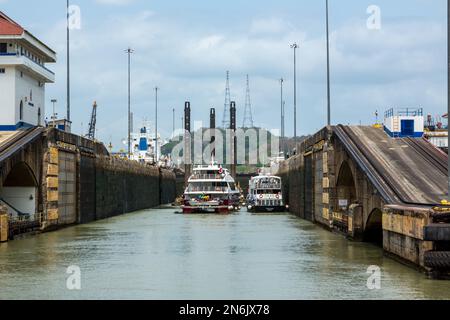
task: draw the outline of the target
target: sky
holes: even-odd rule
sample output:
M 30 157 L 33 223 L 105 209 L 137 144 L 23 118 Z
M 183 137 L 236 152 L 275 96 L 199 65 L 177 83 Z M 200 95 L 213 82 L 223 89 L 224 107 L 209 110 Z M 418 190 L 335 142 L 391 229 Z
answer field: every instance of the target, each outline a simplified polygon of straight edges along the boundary
M 226 70 L 230 70 L 231 96 L 237 102 L 239 124 L 243 121 L 247 73 L 250 77 L 253 118 L 256 125 L 270 129 L 280 129 L 280 78 L 284 78 L 286 109 L 286 135 L 293 135 L 294 112 L 293 51 L 289 45 L 295 42 L 301 46 L 297 51 L 298 135 L 312 134 L 326 124 L 326 68 L 325 1 L 309 0 L 229 0 L 225 1 L 183 0 L 79 0 L 70 2 L 81 9 L 81 29 L 71 31 L 72 109 L 73 132 L 87 134 L 93 100 L 98 102 L 98 138 L 118 150 L 125 147 L 122 142 L 127 134 L 127 57 L 125 51 L 129 46 L 135 50 L 132 56 L 132 106 L 135 130 L 146 120 L 155 123 L 155 85 L 159 88 L 159 130 L 166 138 L 172 134 L 172 108 L 176 109 L 176 127 L 180 129 L 184 101 L 191 101 L 193 120 L 208 123 L 209 108 L 216 107 L 219 123 L 223 118 Z M 375 111 L 381 115 L 389 108 L 422 107 L 425 113 L 437 116 L 444 114 L 447 108 L 447 69 L 446 0 L 330 0 L 330 31 L 331 99 L 333 124 L 375 124 Z M 46 113 L 50 118 L 52 97 L 58 99 L 57 110 L 60 115 L 65 114 L 66 98 L 65 1 L 0 0 L 0 9 L 55 50 L 58 55 L 58 63 L 47 66 L 56 72 L 56 82 L 46 87 Z M 367 22 L 371 15 L 366 9 L 375 4 L 380 10 L 380 29 L 368 28 Z

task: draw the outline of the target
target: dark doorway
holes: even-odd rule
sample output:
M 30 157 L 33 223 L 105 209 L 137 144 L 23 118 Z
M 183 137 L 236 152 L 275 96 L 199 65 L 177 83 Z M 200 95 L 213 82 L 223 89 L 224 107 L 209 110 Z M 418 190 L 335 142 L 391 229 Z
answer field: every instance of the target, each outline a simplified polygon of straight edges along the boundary
M 381 247 L 383 246 L 383 240 L 382 217 L 382 211 L 379 209 L 374 209 L 370 215 L 367 221 L 364 233 L 363 241 L 373 243 Z
M 402 120 L 401 123 L 401 132 L 402 136 L 414 136 L 414 120 Z

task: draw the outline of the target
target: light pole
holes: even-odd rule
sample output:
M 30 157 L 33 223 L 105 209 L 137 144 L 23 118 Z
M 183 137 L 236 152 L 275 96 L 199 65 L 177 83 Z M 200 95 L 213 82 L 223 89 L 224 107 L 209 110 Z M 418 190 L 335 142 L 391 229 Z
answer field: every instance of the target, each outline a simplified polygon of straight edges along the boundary
M 127 53 L 128 57 L 128 157 L 131 158 L 131 54 L 134 53 L 134 49 L 128 48 L 125 52 Z
M 327 125 L 330 126 L 331 124 L 331 102 L 330 83 L 330 59 L 329 38 L 329 11 L 328 0 L 326 0 L 326 30 L 327 50 Z
M 448 10 L 447 27 L 448 53 L 448 99 L 447 103 L 448 105 L 447 116 L 448 122 L 447 127 L 448 125 L 448 139 L 450 140 L 450 41 L 450 9 L 450 0 L 447 0 L 447 12 Z M 449 174 L 448 183 L 448 196 L 450 201 L 450 141 L 449 141 L 447 146 L 448 150 L 448 170 Z
M 296 80 L 297 76 L 296 63 L 296 51 L 299 47 L 297 43 L 295 43 L 291 45 L 291 48 L 294 49 L 294 144 L 297 139 L 297 85 Z
M 53 127 L 56 127 L 56 121 L 55 123 L 57 115 L 55 105 L 57 103 L 57 99 L 52 99 L 51 102 L 53 105 L 53 112 L 52 117 L 53 123 Z
M 283 93 L 283 89 L 284 79 L 282 78 L 280 79 L 281 97 L 281 135 L 281 147 L 283 150 L 284 153 L 284 149 L 283 144 L 284 142 L 284 124 L 285 126 L 284 119 L 284 104 Z
M 67 35 L 67 64 L 67 120 L 69 123 L 71 118 L 70 109 L 71 105 L 70 100 L 71 97 L 70 92 L 70 36 L 69 15 L 69 0 L 66 1 L 67 15 L 67 22 L 66 20 L 67 26 L 67 31 L 66 29 Z
M 172 136 L 174 139 L 175 135 L 175 108 L 173 108 L 173 131 Z
M 157 87 L 155 87 L 155 163 L 158 164 L 158 92 L 159 88 Z

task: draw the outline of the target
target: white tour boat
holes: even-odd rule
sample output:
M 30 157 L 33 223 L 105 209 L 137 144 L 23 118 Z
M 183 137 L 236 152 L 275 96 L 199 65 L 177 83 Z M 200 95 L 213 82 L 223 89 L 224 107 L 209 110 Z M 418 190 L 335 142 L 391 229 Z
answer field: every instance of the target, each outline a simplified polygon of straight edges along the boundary
M 249 183 L 249 192 L 247 198 L 248 211 L 256 212 L 284 212 L 287 208 L 283 198 L 282 189 L 282 181 L 280 177 L 264 175 L 260 175 L 251 179 Z
M 241 194 L 236 185 L 235 182 L 228 169 L 224 168 L 213 161 L 210 165 L 203 165 L 197 166 L 193 169 L 193 173 L 189 178 L 187 187 L 183 196 L 183 213 L 229 213 L 239 209 Z

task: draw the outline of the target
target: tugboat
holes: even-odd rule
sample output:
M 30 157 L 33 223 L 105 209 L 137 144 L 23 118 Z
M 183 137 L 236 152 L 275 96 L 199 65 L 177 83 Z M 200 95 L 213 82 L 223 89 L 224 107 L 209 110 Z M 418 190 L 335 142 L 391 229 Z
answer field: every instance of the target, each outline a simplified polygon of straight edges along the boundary
M 202 165 L 195 167 L 191 176 L 188 181 L 188 185 L 183 196 L 183 204 L 182 209 L 184 214 L 199 213 L 230 213 L 240 209 L 240 200 L 241 194 L 237 187 L 235 182 L 228 169 L 222 167 L 213 160 L 211 164 L 206 166 Z
M 282 182 L 280 177 L 263 175 L 251 178 L 249 185 L 249 191 L 247 199 L 247 208 L 249 212 L 284 212 L 288 208 L 284 202 L 282 192 Z

